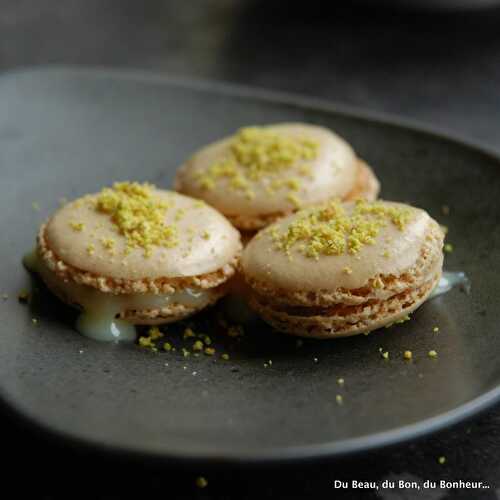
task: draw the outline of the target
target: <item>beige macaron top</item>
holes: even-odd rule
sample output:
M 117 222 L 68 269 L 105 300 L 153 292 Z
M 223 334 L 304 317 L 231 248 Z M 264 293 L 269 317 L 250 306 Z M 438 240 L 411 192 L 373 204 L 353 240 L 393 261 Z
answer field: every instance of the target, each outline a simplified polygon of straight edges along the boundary
M 431 238 L 439 243 L 431 246 L 436 255 L 434 262 L 439 263 L 438 254 L 442 253 L 442 234 L 438 224 L 423 210 L 403 204 L 383 201 L 344 203 L 333 201 L 321 206 L 302 210 L 273 224 L 256 235 L 246 247 L 242 256 L 242 266 L 247 280 L 253 280 L 290 292 L 348 290 L 362 288 L 370 280 L 380 275 L 397 277 L 416 264 L 426 239 Z
M 45 244 L 62 262 L 79 270 L 115 279 L 131 280 L 188 277 L 214 272 L 232 261 L 241 249 L 239 234 L 223 216 L 203 202 L 169 191 L 158 190 L 153 185 L 125 182 L 114 184 L 113 188 L 105 188 L 100 193 L 88 195 L 69 203 L 61 208 L 49 219 L 44 232 Z
M 351 147 L 340 137 L 323 127 L 296 123 L 285 123 L 274 125 L 241 128 L 235 135 L 209 145 L 194 154 L 179 170 L 176 180 L 176 190 L 204 200 L 228 216 L 244 216 L 253 217 L 279 213 L 287 213 L 300 207 L 322 202 L 335 197 L 341 198 L 351 191 L 355 183 L 358 170 L 358 161 Z

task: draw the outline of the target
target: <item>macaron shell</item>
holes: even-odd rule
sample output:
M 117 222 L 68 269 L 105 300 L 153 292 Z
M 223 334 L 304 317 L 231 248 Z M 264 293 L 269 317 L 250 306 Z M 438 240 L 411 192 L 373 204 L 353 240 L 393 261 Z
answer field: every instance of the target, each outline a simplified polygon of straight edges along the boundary
M 330 314 L 302 316 L 277 310 L 272 306 L 259 302 L 258 298 L 254 296 L 250 302 L 253 309 L 268 323 L 279 331 L 300 337 L 326 339 L 353 336 L 363 333 L 367 334 L 382 327 L 390 325 L 407 317 L 425 302 L 441 277 L 441 269 L 420 287 L 416 289 L 410 289 L 398 295 L 379 303 L 377 307 L 369 306 L 360 313 L 351 315 L 347 314 L 341 317 Z
M 355 184 L 353 188 L 343 199 L 343 201 L 354 201 L 358 199 L 364 199 L 368 201 L 375 201 L 377 198 L 380 191 L 380 184 L 372 169 L 363 161 L 359 159 L 358 162 L 358 170 Z
M 318 145 L 317 158 L 303 162 L 311 167 L 312 176 L 298 176 L 294 169 L 284 170 L 272 176 L 272 180 L 298 178 L 300 182 L 299 190 L 292 192 L 305 206 L 321 202 L 334 197 L 343 197 L 353 189 L 357 175 L 357 159 L 351 147 L 340 137 L 323 127 L 293 123 L 285 123 L 266 127 L 267 129 L 289 136 L 306 137 L 315 141 Z M 258 216 L 262 214 L 286 212 L 297 208 L 289 198 L 290 190 L 280 189 L 271 194 L 263 182 L 255 182 L 252 186 L 254 197 L 249 199 L 243 191 L 231 189 L 226 179 L 220 179 L 214 188 L 209 190 L 203 188 L 196 177 L 199 172 L 207 169 L 216 162 L 226 157 L 232 136 L 205 147 L 197 153 L 180 168 L 176 181 L 176 189 L 188 195 L 203 199 L 226 215 Z
M 132 280 L 183 277 L 199 275 L 215 271 L 229 263 L 240 250 L 241 246 L 239 234 L 225 218 L 214 209 L 205 204 L 174 192 L 156 190 L 155 195 L 173 205 L 166 211 L 165 224 L 176 226 L 179 244 L 171 248 L 154 247 L 150 256 L 146 258 L 143 248 L 134 248 L 127 254 L 127 242 L 125 237 L 119 232 L 109 216 L 96 210 L 93 203 L 97 195 L 89 195 L 66 205 L 57 211 L 48 221 L 45 232 L 46 244 L 63 262 L 80 270 L 110 278 Z M 102 243 L 111 238 L 115 242 L 111 251 Z M 84 225 L 81 230 L 76 230 L 71 226 L 75 223 Z M 91 244 L 94 251 L 88 250 Z
M 249 279 L 267 283 L 273 287 L 290 291 L 311 291 L 361 288 L 372 278 L 378 275 L 398 275 L 409 269 L 417 262 L 423 244 L 430 233 L 441 233 L 437 223 L 423 210 L 397 203 L 385 202 L 390 205 L 408 208 L 412 214 L 411 219 L 402 231 L 392 223 L 382 228 L 373 245 L 365 245 L 355 254 L 346 253 L 341 255 L 320 256 L 318 260 L 302 255 L 296 246 L 292 247 L 290 257 L 283 252 L 275 248 L 271 235 L 271 228 L 275 228 L 283 232 L 297 215 L 293 215 L 280 220 L 254 237 L 246 247 L 242 257 L 242 268 Z M 441 246 L 436 243 L 434 251 L 441 254 Z

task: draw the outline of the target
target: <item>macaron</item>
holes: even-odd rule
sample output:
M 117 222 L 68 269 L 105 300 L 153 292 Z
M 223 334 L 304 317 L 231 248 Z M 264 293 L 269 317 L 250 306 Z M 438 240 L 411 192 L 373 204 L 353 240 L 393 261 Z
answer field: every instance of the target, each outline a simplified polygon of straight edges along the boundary
M 156 189 L 153 185 L 128 182 L 120 182 L 99 192 L 82 197 L 60 208 L 40 228 L 37 240 L 35 269 L 49 288 L 63 301 L 83 311 L 76 328 L 86 335 L 104 340 L 134 336 L 125 325 L 170 323 L 191 315 L 214 303 L 226 293 L 226 282 L 235 272 L 242 248 L 238 231 L 217 211 L 203 202 L 174 192 Z
M 234 226 L 243 231 L 256 231 L 270 224 L 280 217 L 288 215 L 303 207 L 314 205 L 336 198 L 351 200 L 361 198 L 375 200 L 379 191 L 379 183 L 370 167 L 358 157 L 347 142 L 327 128 L 299 123 L 285 123 L 273 125 L 248 127 L 238 130 L 234 135 L 209 145 L 197 152 L 179 168 L 175 182 L 175 189 L 182 193 L 202 199 L 216 208 L 230 220 Z
M 405 319 L 427 299 L 441 278 L 443 259 L 443 233 L 439 225 L 425 211 L 405 204 L 382 201 L 371 202 L 361 201 L 346 203 L 331 201 L 324 205 L 306 209 L 280 220 L 257 234 L 246 247 L 242 256 L 241 265 L 244 277 L 250 289 L 250 306 L 267 322 L 280 331 L 301 337 L 333 338 L 366 333 Z

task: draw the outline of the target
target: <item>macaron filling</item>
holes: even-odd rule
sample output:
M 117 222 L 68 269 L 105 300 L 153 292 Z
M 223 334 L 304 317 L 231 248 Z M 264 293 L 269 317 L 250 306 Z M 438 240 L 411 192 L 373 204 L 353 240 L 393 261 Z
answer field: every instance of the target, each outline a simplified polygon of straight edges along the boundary
M 59 280 L 45 264 L 42 260 L 38 258 L 35 269 L 50 290 L 63 301 L 80 309 L 82 313 L 77 320 L 77 329 L 86 336 L 98 340 L 106 341 L 121 340 L 135 340 L 135 333 L 134 324 L 149 323 L 157 321 L 162 323 L 169 322 L 168 317 L 173 305 L 175 313 L 172 320 L 176 320 L 180 310 L 186 313 L 204 308 L 217 300 L 222 294 L 221 287 L 209 289 L 196 289 L 188 288 L 167 294 L 141 293 L 115 294 L 102 292 L 95 288 L 68 281 Z

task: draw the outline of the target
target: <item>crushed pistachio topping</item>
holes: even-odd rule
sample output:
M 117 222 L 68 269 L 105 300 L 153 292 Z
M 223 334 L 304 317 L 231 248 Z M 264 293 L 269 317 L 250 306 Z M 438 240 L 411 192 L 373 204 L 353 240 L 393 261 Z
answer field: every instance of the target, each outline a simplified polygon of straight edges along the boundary
M 119 233 L 126 237 L 128 250 L 139 248 L 143 249 L 145 257 L 151 256 L 153 248 L 158 247 L 171 248 L 178 245 L 177 232 L 175 226 L 165 224 L 165 215 L 171 204 L 155 195 L 154 186 L 146 183 L 142 184 L 134 182 L 121 182 L 114 184 L 112 188 L 105 188 L 98 194 L 95 204 L 95 209 L 110 216 Z
M 428 352 L 428 356 L 431 358 L 437 358 L 438 356 L 438 355 L 437 351 L 433 350 L 431 350 Z
M 111 238 L 101 238 L 100 241 L 104 248 L 108 250 L 113 250 L 113 249 L 115 245 L 115 240 Z
M 412 356 L 412 351 L 408 350 L 406 350 L 403 355 L 404 359 L 407 360 L 411 360 L 413 355 Z
M 180 221 L 185 216 L 186 212 L 186 210 L 181 208 L 182 209 L 177 209 L 175 213 L 175 217 L 174 218 L 176 222 Z
M 197 172 L 196 177 L 201 187 L 207 190 L 213 190 L 220 180 L 226 180 L 230 190 L 242 192 L 247 199 L 251 199 L 256 195 L 252 188 L 256 182 L 263 181 L 296 168 L 299 176 L 306 177 L 311 177 L 311 167 L 302 162 L 316 159 L 318 152 L 318 144 L 313 140 L 306 137 L 283 134 L 264 127 L 247 127 L 239 130 L 232 139 L 229 144 L 226 157 L 212 164 L 208 168 Z M 298 191 L 300 187 L 300 181 L 294 177 L 285 180 L 274 179 L 269 183 L 264 183 L 267 192 L 272 193 L 283 188 L 293 191 Z M 293 204 L 297 201 L 295 196 L 294 201 L 290 200 Z
M 366 245 L 372 245 L 382 228 L 392 223 L 402 232 L 411 217 L 411 212 L 408 208 L 376 202 L 371 203 L 363 200 L 358 200 L 349 215 L 340 202 L 335 200 L 316 208 L 303 211 L 293 220 L 283 232 L 272 226 L 267 230 L 275 244 L 275 248 L 283 251 L 290 256 L 292 247 L 298 245 L 299 252 L 308 257 L 318 259 L 320 255 L 341 255 L 345 253 L 356 254 Z
M 70 223 L 70 227 L 75 231 L 80 232 L 84 230 L 85 225 L 83 222 L 71 221 Z
M 302 205 L 302 201 L 301 200 L 297 195 L 290 193 L 286 196 L 286 200 L 290 202 L 296 209 L 300 209 Z

